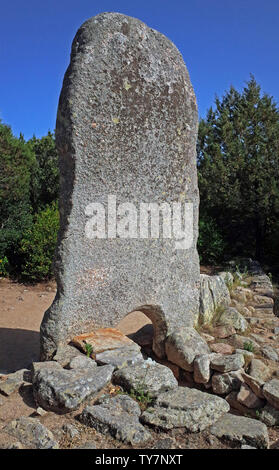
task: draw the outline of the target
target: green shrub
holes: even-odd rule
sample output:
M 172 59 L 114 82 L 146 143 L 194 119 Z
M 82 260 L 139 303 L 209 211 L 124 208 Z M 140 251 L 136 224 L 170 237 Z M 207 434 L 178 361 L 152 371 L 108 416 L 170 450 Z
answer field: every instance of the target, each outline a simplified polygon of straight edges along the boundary
M 199 224 L 198 253 L 199 251 L 200 261 L 203 263 L 215 264 L 221 261 L 224 257 L 225 245 L 222 235 L 218 229 L 217 225 L 213 219 L 209 217 L 205 217 L 200 219 Z
M 33 226 L 25 232 L 20 244 L 20 252 L 22 256 L 21 277 L 26 280 L 34 282 L 51 278 L 53 274 L 52 267 L 52 261 L 53 259 L 59 225 L 59 216 L 57 204 L 53 203 L 35 215 L 34 219 Z
M 9 263 L 7 257 L 5 256 L 1 259 L 0 260 L 0 276 L 3 277 L 7 277 L 8 273 L 8 267 Z

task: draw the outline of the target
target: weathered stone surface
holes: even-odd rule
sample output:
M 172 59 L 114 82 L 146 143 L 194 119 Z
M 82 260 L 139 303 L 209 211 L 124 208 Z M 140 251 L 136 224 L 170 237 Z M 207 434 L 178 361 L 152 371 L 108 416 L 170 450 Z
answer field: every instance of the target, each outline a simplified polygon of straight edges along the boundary
M 239 416 L 235 416 L 230 414 L 226 414 L 216 423 L 210 428 L 210 432 L 217 437 L 222 438 L 228 439 L 230 441 L 240 444 L 244 444 L 251 445 L 257 448 L 269 448 L 269 441 L 268 432 L 266 426 L 258 421 L 250 418 Z
M 103 400 L 99 404 L 92 406 L 86 406 L 79 418 L 81 422 L 91 427 L 104 434 L 110 434 L 115 438 L 126 443 L 134 444 L 134 445 L 143 443 L 147 441 L 151 438 L 151 434 L 149 432 L 139 421 L 140 409 L 136 402 L 127 396 L 122 395 Z
M 236 348 L 237 349 L 245 349 L 243 348 L 247 346 L 246 345 L 251 343 L 253 348 L 254 353 L 259 351 L 259 346 L 257 342 L 253 339 L 250 337 L 249 337 L 238 335 L 237 334 L 232 336 L 229 339 L 230 344 Z
M 59 346 L 53 358 L 53 361 L 55 361 L 59 363 L 62 367 L 67 367 L 72 358 L 76 357 L 78 355 L 82 356 L 82 353 L 75 348 L 74 346 L 66 344 L 66 345 Z
M 62 370 L 62 366 L 57 362 L 53 361 L 47 361 L 43 362 L 33 362 L 31 366 L 31 377 L 32 383 L 37 372 L 43 370 L 41 369 L 54 370 Z
M 273 407 L 269 404 L 267 404 L 261 411 L 259 419 L 263 422 L 268 426 L 278 426 L 279 424 L 279 410 Z
M 68 366 L 69 369 L 77 369 L 81 370 L 82 369 L 93 368 L 97 367 L 97 362 L 92 359 L 88 357 L 83 355 L 84 356 L 77 356 L 71 359 L 71 360 Z
M 196 100 L 182 56 L 170 40 L 138 20 L 118 13 L 103 13 L 83 23 L 76 35 L 72 47 L 71 62 L 64 79 L 57 116 L 56 141 L 60 159 L 60 229 L 55 271 L 58 284 L 58 292 L 53 304 L 45 314 L 41 327 L 41 354 L 43 359 L 51 357 L 58 344 L 80 333 L 95 328 L 115 326 L 129 312 L 140 310 L 150 318 L 154 327 L 154 351 L 159 355 L 164 355 L 164 342 L 167 334 L 184 325 L 192 326 L 199 309 L 199 263 L 196 245 L 198 230 L 198 194 L 196 160 L 196 141 L 198 122 Z M 193 204 L 193 238 L 189 219 L 189 244 L 183 245 L 177 239 L 154 235 L 154 231 L 148 236 L 145 220 L 140 225 L 142 234 L 135 233 L 131 219 L 138 215 L 141 203 L 165 203 L 182 202 L 182 210 L 186 201 Z M 94 203 L 100 204 L 98 214 L 109 214 L 110 226 L 107 234 L 107 223 L 103 235 L 100 218 L 98 224 L 99 238 L 94 238 Z M 123 227 L 126 221 L 125 236 L 116 236 Z
M 142 363 L 131 366 L 125 367 L 117 371 L 113 375 L 113 381 L 114 383 L 122 386 L 127 391 L 135 390 L 135 391 L 139 390 L 152 396 L 156 396 L 161 392 L 172 389 L 175 389 L 178 385 L 172 371 L 167 367 L 150 360 L 147 360 Z
M 226 325 L 222 326 L 217 326 L 211 330 L 211 334 L 216 338 L 218 338 L 223 339 L 235 334 L 236 334 L 236 331 L 234 327 L 230 325 Z
M 237 396 L 237 399 L 240 403 L 249 408 L 259 408 L 263 407 L 265 402 L 258 397 L 249 387 L 245 382 L 244 384 L 242 384 L 239 392 Z
M 65 423 L 62 428 L 63 432 L 67 435 L 72 439 L 73 439 L 79 435 L 80 433 L 78 429 L 76 427 L 69 423 Z
M 242 377 L 244 381 L 250 388 L 259 398 L 264 399 L 263 391 L 262 388 L 264 383 L 263 381 L 258 379 L 255 377 L 249 375 L 244 372 L 242 372 Z
M 194 381 L 197 383 L 207 383 L 210 379 L 211 372 L 210 369 L 210 356 L 205 354 L 203 355 L 197 355 L 194 361 Z
M 229 305 L 230 301 L 230 296 L 228 288 L 222 276 L 209 276 L 205 274 L 200 274 L 200 298 L 199 319 L 200 323 L 206 324 L 211 322 L 217 308 L 223 306 Z
M 210 367 L 215 370 L 222 373 L 226 372 L 235 371 L 241 369 L 244 365 L 245 361 L 243 355 L 239 354 L 235 354 L 233 355 L 226 355 L 215 357 L 214 356 L 211 360 Z
M 227 286 L 230 287 L 233 283 L 234 279 L 233 274 L 229 271 L 222 271 L 224 272 L 219 272 L 218 275 L 220 277 L 224 280 Z
M 141 418 L 142 422 L 156 426 L 165 429 L 170 429 L 179 427 L 183 427 L 192 432 L 202 431 L 216 421 L 225 413 L 229 412 L 229 405 L 225 400 L 219 397 L 202 392 L 193 388 L 179 387 L 175 390 L 160 394 L 157 398 L 153 406 L 149 408 L 143 413 Z
M 165 347 L 167 357 L 170 361 L 179 366 L 183 369 L 187 371 L 193 371 L 193 363 L 196 356 L 200 354 L 206 354 L 210 353 L 210 349 L 205 341 L 198 333 L 194 328 L 188 327 L 184 327 L 179 329 L 170 335 L 167 339 Z
M 233 327 L 237 330 L 241 332 L 243 332 L 248 328 L 248 324 L 244 317 L 234 308 L 232 307 L 227 307 L 220 317 L 218 321 L 219 325 L 228 325 Z
M 274 408 L 279 409 L 279 379 L 272 379 L 264 384 L 263 389 L 263 393 L 268 402 L 274 407 Z
M 109 364 L 115 367 L 115 369 L 118 369 L 136 364 L 144 361 L 142 354 L 139 350 L 135 350 L 135 348 L 125 347 L 127 348 L 122 348 L 118 349 L 105 351 L 101 353 L 96 354 L 95 359 L 98 364 L 103 365 Z
M 31 375 L 29 370 L 25 369 L 21 369 L 11 374 L 7 375 L 5 379 L 0 380 L 0 392 L 7 396 L 8 396 L 17 391 L 18 391 L 25 381 L 30 381 Z
M 279 360 L 278 354 L 276 350 L 270 346 L 268 344 L 261 349 L 262 355 L 268 359 L 269 359 L 275 362 L 278 362 Z
M 115 328 L 101 328 L 93 331 L 89 333 L 82 334 L 77 336 L 72 339 L 72 344 L 73 344 L 84 352 L 86 352 L 86 345 L 90 345 L 92 348 L 92 355 L 94 358 L 96 354 L 101 353 L 108 350 L 112 350 L 119 349 L 124 347 L 128 347 L 133 348 L 138 352 L 141 348 L 134 342 L 125 335 L 119 330 Z
M 272 373 L 268 366 L 264 364 L 261 360 L 257 359 L 252 359 L 249 370 L 249 375 L 263 383 L 264 382 L 265 382 L 270 378 Z
M 22 417 L 9 423 L 4 429 L 5 432 L 17 438 L 23 444 L 30 448 L 37 449 L 59 449 L 58 443 L 54 439 L 53 434 L 35 418 Z
M 220 354 L 230 355 L 234 352 L 234 348 L 231 345 L 224 343 L 211 343 L 210 346 L 211 351 Z
M 241 374 L 241 371 L 234 371 L 222 374 L 215 373 L 212 377 L 212 389 L 214 393 L 224 395 L 222 394 L 227 394 L 234 390 L 239 390 L 243 381 Z
M 45 409 L 61 413 L 65 413 L 76 409 L 85 401 L 93 396 L 103 388 L 111 379 L 114 368 L 113 366 L 108 365 L 100 367 L 90 367 L 86 369 L 78 370 L 80 369 L 67 370 L 63 369 L 59 370 L 43 368 L 35 373 L 33 380 L 33 390 L 34 398 L 38 405 Z
M 257 420 L 258 416 L 257 410 L 249 408 L 248 408 L 242 404 L 237 400 L 238 391 L 232 391 L 226 396 L 226 400 L 229 404 L 231 409 L 233 410 L 237 410 L 239 412 L 244 416 L 248 416 Z

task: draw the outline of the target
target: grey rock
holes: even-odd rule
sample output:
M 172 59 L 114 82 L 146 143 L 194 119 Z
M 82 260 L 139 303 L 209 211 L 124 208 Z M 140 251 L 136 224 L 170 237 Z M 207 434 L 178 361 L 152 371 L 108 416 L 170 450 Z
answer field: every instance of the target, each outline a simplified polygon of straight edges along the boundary
M 45 416 L 47 413 L 47 411 L 40 407 L 37 407 L 36 412 L 37 415 L 41 416 Z
M 263 356 L 270 360 L 275 361 L 273 362 L 278 362 L 279 359 L 277 351 L 275 349 L 268 345 L 265 345 L 261 350 Z
M 170 429 L 180 427 L 185 427 L 188 431 L 195 432 L 202 431 L 220 418 L 223 414 L 228 412 L 230 407 L 224 399 L 192 388 L 179 387 L 175 390 L 160 394 L 156 399 L 154 405 L 146 410 L 141 417 L 142 422 L 148 424 L 164 429 Z
M 227 307 L 224 311 L 220 317 L 218 321 L 218 324 L 223 325 L 228 325 L 232 326 L 237 330 L 241 332 L 243 332 L 248 328 L 248 324 L 246 320 L 235 308 L 231 307 Z
M 179 329 L 170 335 L 167 339 L 165 346 L 166 353 L 168 360 L 172 362 L 180 367 L 185 370 L 192 372 L 194 368 L 194 360 L 197 355 L 204 354 L 209 354 L 210 350 L 206 342 L 199 334 L 194 328 L 188 327 L 184 327 Z
M 253 352 L 258 352 L 260 348 L 258 343 L 252 338 L 251 337 L 243 336 L 237 334 L 230 337 L 230 344 L 236 348 L 237 349 L 243 349 L 245 348 L 247 344 L 251 344 L 253 348 Z
M 56 362 L 52 361 L 47 361 L 43 362 L 33 362 L 31 366 L 31 379 L 33 383 L 34 377 L 38 371 L 41 371 L 42 369 L 51 370 L 62 370 L 62 368 L 60 364 Z
M 260 422 L 257 420 L 241 416 L 237 416 L 230 414 L 226 414 L 216 423 L 210 428 L 210 432 L 217 437 L 226 439 L 241 445 L 250 445 L 257 448 L 269 448 L 269 440 L 267 428 L 265 424 Z
M 103 365 L 109 364 L 114 365 L 115 369 L 119 369 L 124 367 L 131 366 L 138 363 L 143 362 L 143 358 L 142 353 L 134 348 L 126 348 L 120 348 L 118 349 L 105 351 L 98 354 L 97 353 L 95 358 L 98 364 Z
M 177 388 L 178 384 L 171 370 L 167 367 L 149 360 L 142 363 L 120 369 L 113 374 L 113 381 L 114 383 L 122 386 L 125 390 L 129 391 L 133 390 L 147 393 L 151 396 L 157 396 L 160 392 Z
M 109 405 L 109 407 L 113 407 L 114 406 L 118 407 L 120 406 L 122 410 L 133 415 L 135 415 L 139 417 L 141 414 L 141 410 L 139 404 L 133 399 L 126 394 L 121 394 L 114 397 L 109 396 L 105 395 L 105 396 L 99 398 L 95 403 L 95 404 L 100 405 Z
M 67 345 L 62 345 L 58 346 L 58 347 L 55 354 L 53 358 L 53 361 L 55 361 L 59 363 L 62 367 L 67 367 L 71 360 L 75 357 L 79 356 L 84 357 L 83 353 L 79 351 L 76 347 L 72 346 L 73 345 L 65 344 Z
M 97 449 L 96 445 L 93 441 L 90 441 L 86 442 L 82 444 L 77 447 L 74 448 L 76 449 L 80 449 L 84 450 L 86 449 L 90 449 L 94 450 Z
M 229 271 L 221 271 L 223 272 L 219 272 L 218 275 L 220 277 L 224 280 L 227 286 L 229 287 L 233 284 L 234 278 L 233 274 Z
M 222 394 L 227 394 L 233 391 L 239 390 L 243 381 L 241 374 L 241 371 L 234 371 L 222 374 L 214 373 L 212 377 L 212 389 L 214 393 L 224 395 Z
M 260 414 L 259 419 L 268 426 L 278 426 L 279 424 L 279 410 L 273 407 L 269 404 L 265 404 L 267 405 L 262 409 Z
M 3 429 L 6 433 L 11 435 L 18 439 L 23 444 L 30 448 L 39 449 L 59 449 L 58 443 L 54 439 L 52 432 L 50 431 L 38 421 L 38 419 L 26 417 L 22 417 L 12 421 Z
M 264 398 L 262 387 L 263 387 L 264 381 L 263 381 L 244 372 L 242 373 L 242 377 L 244 381 L 257 396 L 262 399 Z
M 279 333 L 279 327 L 274 327 L 273 331 L 275 335 L 278 335 Z
M 43 368 L 36 372 L 33 381 L 33 393 L 36 403 L 47 410 L 54 411 L 60 413 L 65 413 L 76 409 L 85 401 L 92 397 L 104 387 L 111 379 L 114 368 L 110 365 L 99 367 L 91 367 L 87 369 L 79 370 L 51 369 Z
M 22 442 L 16 441 L 18 442 L 15 442 L 10 445 L 9 445 L 8 449 L 24 449 L 24 446 L 20 443 Z
M 177 444 L 175 440 L 171 438 L 161 438 L 163 439 L 158 439 L 154 444 L 152 448 L 153 449 L 177 449 Z
M 257 359 L 252 359 L 249 370 L 249 375 L 256 379 L 261 383 L 265 382 L 270 378 L 272 373 L 269 367 L 262 362 L 261 360 Z
M 134 445 L 143 443 L 147 441 L 151 438 L 151 434 L 142 425 L 139 421 L 139 416 L 140 410 L 137 409 L 136 412 L 133 404 L 128 405 L 129 401 L 133 401 L 130 397 L 126 397 L 125 401 L 121 395 L 104 401 L 100 404 L 92 406 L 86 406 L 79 418 L 81 422 L 91 427 L 104 434 L 109 434 L 120 441 Z
M 11 374 L 7 375 L 5 379 L 4 380 L 0 380 L 0 392 L 7 396 L 9 396 L 13 393 L 19 390 L 22 385 L 27 381 L 28 383 L 30 380 L 30 371 L 27 369 L 21 369 Z
M 202 354 L 204 355 L 199 355 L 195 357 L 194 362 L 194 381 L 197 383 L 208 383 L 210 379 L 211 374 L 210 367 L 210 355 Z
M 229 305 L 230 301 L 230 296 L 229 291 L 223 276 L 218 275 L 216 276 L 209 276 L 201 273 L 200 278 L 200 296 L 199 319 L 200 323 L 205 324 L 210 323 L 212 319 L 215 314 L 216 309 L 221 306 L 225 306 Z
M 231 355 L 224 355 L 211 359 L 210 367 L 215 370 L 219 372 L 226 373 L 224 372 L 236 371 L 240 369 L 244 366 L 245 363 L 244 358 L 242 354 L 235 354 Z
M 72 439 L 73 439 L 79 435 L 80 433 L 78 429 L 76 427 L 69 423 L 67 423 L 63 425 L 62 429 L 66 435 L 67 435 Z
M 251 450 L 252 449 L 256 449 L 256 447 L 251 446 L 247 445 L 243 445 L 242 444 L 241 449 L 247 449 Z
M 78 31 L 72 44 L 71 61 L 64 78 L 57 115 L 56 137 L 60 166 L 60 228 L 55 268 L 58 292 L 53 304 L 45 314 L 41 327 L 41 358 L 49 359 L 59 344 L 76 335 L 94 328 L 115 326 L 128 312 L 140 310 L 150 318 L 154 326 L 154 338 L 153 347 L 156 354 L 163 356 L 166 336 L 177 327 L 193 325 L 199 306 L 199 262 L 196 246 L 198 231 L 198 195 L 196 157 L 196 142 L 198 123 L 196 100 L 189 76 L 181 55 L 171 41 L 161 34 L 138 20 L 118 13 L 102 13 L 86 21 Z M 102 238 L 93 238 L 93 203 L 101 203 L 107 215 L 109 206 L 112 214 L 116 204 L 118 233 L 124 224 L 124 207 L 119 204 L 129 201 L 139 213 L 141 203 L 188 202 L 193 204 L 193 238 L 185 250 L 174 238 L 150 236 L 119 237 L 114 233 L 113 214 L 110 218 L 110 232 Z M 126 235 L 132 235 L 132 223 L 127 223 Z M 141 231 L 149 228 L 142 215 Z M 136 214 L 129 205 L 129 221 Z M 101 222 L 97 226 L 102 231 Z
M 80 369 L 95 368 L 97 367 L 97 363 L 93 359 L 88 357 L 84 355 L 80 355 L 82 356 L 76 356 L 71 359 L 68 365 L 68 368 L 71 369 Z
M 265 383 L 263 387 L 263 393 L 268 402 L 274 407 L 274 408 L 279 409 L 279 379 L 271 379 L 271 380 Z

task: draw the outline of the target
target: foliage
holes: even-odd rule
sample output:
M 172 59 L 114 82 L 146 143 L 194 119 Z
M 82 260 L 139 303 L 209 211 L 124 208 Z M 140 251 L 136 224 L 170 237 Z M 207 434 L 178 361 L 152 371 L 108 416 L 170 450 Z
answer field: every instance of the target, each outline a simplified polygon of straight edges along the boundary
M 0 276 L 6 277 L 8 274 L 8 267 L 9 263 L 7 258 L 5 255 L 3 259 L 0 259 Z
M 22 239 L 20 243 L 20 252 L 22 256 L 21 277 L 30 281 L 38 281 L 52 277 L 52 262 L 57 238 L 57 234 L 59 226 L 59 217 L 57 204 L 53 203 L 35 215 L 32 227 L 25 231 Z
M 86 354 L 86 356 L 90 358 L 93 352 L 93 348 L 91 344 L 85 342 L 84 345 L 85 350 Z
M 197 149 L 200 196 L 200 212 L 202 221 L 205 216 L 214 219 L 226 243 L 228 256 L 239 254 L 262 260 L 266 252 L 267 247 L 266 240 L 272 234 L 279 215 L 279 112 L 273 98 L 265 94 L 261 94 L 260 87 L 252 76 L 241 94 L 233 86 L 225 94 L 221 101 L 217 96 L 215 101 L 216 109 L 210 108 L 206 119 L 200 121 Z
M 224 256 L 225 248 L 225 243 L 218 227 L 216 223 L 212 218 L 208 217 L 200 218 L 199 225 L 198 250 L 199 254 L 201 263 L 215 264 L 222 260 Z
M 244 349 L 245 350 L 250 352 L 254 352 L 254 346 L 252 342 L 250 341 L 246 341 L 248 342 L 245 342 L 243 347 Z

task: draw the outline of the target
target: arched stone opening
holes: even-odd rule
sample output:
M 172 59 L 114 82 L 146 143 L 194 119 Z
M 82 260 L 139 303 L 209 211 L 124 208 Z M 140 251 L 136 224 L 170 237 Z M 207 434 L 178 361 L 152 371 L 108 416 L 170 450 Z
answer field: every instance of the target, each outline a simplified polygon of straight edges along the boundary
M 148 342 L 152 337 L 152 349 L 158 358 L 165 358 L 165 342 L 168 332 L 167 322 L 164 314 L 162 310 L 159 306 L 147 305 L 143 305 L 130 312 L 118 323 L 117 328 L 136 342 L 140 342 L 148 344 Z

